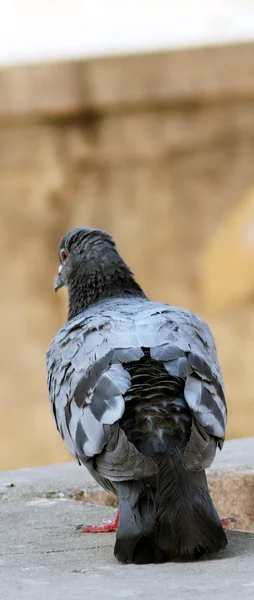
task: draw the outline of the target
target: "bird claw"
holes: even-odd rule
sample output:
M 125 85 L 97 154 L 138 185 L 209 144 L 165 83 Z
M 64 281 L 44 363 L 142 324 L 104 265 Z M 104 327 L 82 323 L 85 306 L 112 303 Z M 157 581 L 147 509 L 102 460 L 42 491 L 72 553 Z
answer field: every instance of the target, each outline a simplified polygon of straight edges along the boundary
M 237 522 L 237 519 L 233 517 L 226 517 L 228 518 L 221 519 L 221 525 L 224 527 L 226 527 L 230 525 L 230 523 L 235 522 Z
M 103 519 L 103 525 L 99 526 L 95 525 L 84 525 L 82 524 L 77 526 L 75 530 L 81 530 L 81 532 L 88 533 L 107 533 L 114 532 L 117 530 L 119 519 L 119 512 L 118 510 L 114 519 L 109 519 L 107 518 Z
M 105 518 L 103 520 L 103 524 L 109 524 L 113 522 L 113 519 Z

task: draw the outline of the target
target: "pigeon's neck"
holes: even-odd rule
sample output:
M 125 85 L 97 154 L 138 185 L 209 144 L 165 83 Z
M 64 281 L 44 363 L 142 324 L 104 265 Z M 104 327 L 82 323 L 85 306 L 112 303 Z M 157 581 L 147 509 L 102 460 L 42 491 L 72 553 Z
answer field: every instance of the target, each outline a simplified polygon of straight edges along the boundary
M 82 273 L 81 269 L 69 283 L 68 287 L 69 303 L 68 320 L 73 318 L 93 304 L 101 300 L 116 297 L 146 297 L 143 291 L 139 285 L 135 280 L 131 272 L 125 263 L 121 263 L 117 266 L 115 265 L 105 271 L 99 268 L 88 273 Z

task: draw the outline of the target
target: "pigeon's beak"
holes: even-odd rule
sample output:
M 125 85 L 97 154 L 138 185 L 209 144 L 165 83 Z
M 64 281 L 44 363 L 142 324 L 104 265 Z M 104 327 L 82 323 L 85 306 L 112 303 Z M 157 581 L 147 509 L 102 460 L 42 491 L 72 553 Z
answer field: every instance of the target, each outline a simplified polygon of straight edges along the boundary
M 62 272 L 63 267 L 61 264 L 58 271 L 58 274 L 56 278 L 55 277 L 54 285 L 54 289 L 56 293 L 58 290 L 59 289 L 65 285 L 65 283 L 63 279 Z

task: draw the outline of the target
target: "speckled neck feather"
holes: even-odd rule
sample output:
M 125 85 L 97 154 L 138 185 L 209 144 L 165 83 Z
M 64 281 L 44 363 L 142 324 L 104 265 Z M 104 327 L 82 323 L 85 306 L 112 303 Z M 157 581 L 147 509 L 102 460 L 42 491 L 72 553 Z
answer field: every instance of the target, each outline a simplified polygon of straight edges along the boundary
M 117 297 L 128 297 L 132 296 L 139 297 L 145 297 L 144 292 L 134 278 L 132 273 L 119 255 L 115 251 L 114 261 L 107 263 L 104 269 L 98 266 L 90 265 L 89 270 L 80 263 L 79 267 L 72 276 L 68 285 L 69 305 L 68 320 L 73 318 L 91 305 L 103 299 Z

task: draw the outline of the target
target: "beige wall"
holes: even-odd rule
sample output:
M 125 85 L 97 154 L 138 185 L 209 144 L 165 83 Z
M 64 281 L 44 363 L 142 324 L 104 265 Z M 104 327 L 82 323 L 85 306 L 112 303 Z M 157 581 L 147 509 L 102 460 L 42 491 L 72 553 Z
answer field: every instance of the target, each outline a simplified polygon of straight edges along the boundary
M 82 113 L 69 107 L 66 115 L 50 114 L 40 108 L 31 120 L 28 113 L 17 116 L 8 113 L 7 99 L 0 124 L 0 237 L 2 282 L 1 293 L 0 403 L 1 408 L 0 441 L 1 469 L 14 468 L 66 460 L 68 456 L 52 422 L 47 396 L 44 355 L 51 338 L 66 317 L 66 292 L 54 295 L 52 284 L 57 268 L 57 247 L 60 236 L 68 229 L 80 224 L 104 228 L 115 235 L 119 249 L 148 294 L 155 299 L 190 308 L 208 320 L 216 336 L 226 384 L 229 410 L 228 438 L 253 435 L 254 343 L 254 304 L 253 300 L 254 260 L 251 242 L 239 266 L 235 257 L 242 243 L 237 231 L 237 224 L 246 211 L 246 226 L 254 220 L 252 193 L 254 186 L 254 99 L 241 88 L 239 94 L 213 94 L 212 98 L 200 96 L 204 72 L 198 78 L 194 58 L 186 53 L 182 68 L 186 71 L 188 63 L 196 74 L 194 84 L 200 91 L 195 101 L 192 87 L 176 101 L 177 93 L 173 87 L 168 97 L 146 101 L 145 81 L 152 81 L 153 67 L 149 78 L 149 56 L 145 73 L 142 101 L 112 102 Z M 247 261 L 246 283 L 240 291 L 234 284 Z M 162 60 L 162 80 L 167 79 L 168 68 Z M 181 85 L 181 73 L 175 69 Z M 216 78 L 209 65 L 210 76 Z M 132 78 L 127 68 L 126 77 Z

